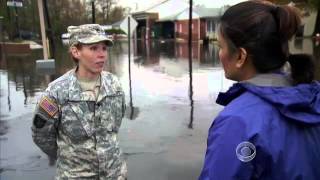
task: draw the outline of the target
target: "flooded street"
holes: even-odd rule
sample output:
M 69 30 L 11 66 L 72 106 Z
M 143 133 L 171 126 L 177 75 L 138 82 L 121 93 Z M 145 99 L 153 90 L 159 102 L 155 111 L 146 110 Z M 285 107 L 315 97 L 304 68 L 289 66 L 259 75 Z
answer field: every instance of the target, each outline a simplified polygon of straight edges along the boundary
M 128 164 L 128 180 L 193 180 L 198 178 L 202 166 L 206 145 L 207 132 L 213 119 L 222 108 L 214 103 L 219 92 L 227 90 L 233 82 L 225 79 L 224 74 L 218 59 L 218 48 L 211 43 L 207 48 L 197 42 L 192 45 L 192 74 L 189 68 L 187 43 L 178 43 L 174 41 L 134 41 L 132 45 L 131 63 L 128 59 L 128 47 L 126 42 L 117 42 L 114 47 L 110 49 L 109 58 L 104 69 L 115 74 L 119 77 L 126 95 L 127 109 L 119 134 L 120 144 Z M 42 58 L 42 50 L 34 50 L 28 53 L 14 54 L 2 53 L 0 59 L 0 180 L 50 180 L 54 179 L 55 168 L 48 165 L 48 159 L 33 142 L 31 136 L 31 126 L 33 111 L 40 93 L 46 88 L 49 83 L 72 68 L 73 64 L 67 52 L 67 47 L 57 42 L 55 54 L 55 70 L 36 70 L 36 60 Z M 320 45 L 309 39 L 291 42 L 290 46 L 293 52 L 303 52 L 314 54 L 317 58 L 317 79 L 320 80 Z

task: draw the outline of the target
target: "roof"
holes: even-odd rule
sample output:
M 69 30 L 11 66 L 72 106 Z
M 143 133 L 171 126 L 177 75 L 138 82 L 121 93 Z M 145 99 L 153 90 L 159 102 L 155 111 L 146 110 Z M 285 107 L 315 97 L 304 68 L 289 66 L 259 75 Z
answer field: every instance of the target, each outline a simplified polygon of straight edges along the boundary
M 189 3 L 187 1 L 183 0 L 165 0 L 160 3 L 144 11 L 152 13 L 156 12 L 159 13 L 159 19 L 162 19 L 168 17 L 174 16 L 181 12 L 187 8 L 189 7 Z
M 123 18 L 122 20 L 115 22 L 112 24 L 112 27 L 120 27 L 120 25 L 123 21 Z
M 193 8 L 193 13 L 192 15 L 193 19 L 206 18 L 211 18 L 220 17 L 224 11 L 223 8 L 206 8 L 202 6 L 197 6 Z M 159 18 L 158 22 L 159 21 L 162 22 L 167 21 L 184 20 L 189 19 L 189 8 L 185 8 L 184 10 L 166 17 Z
M 192 10 L 198 14 L 200 18 L 213 17 L 217 17 L 222 15 L 222 13 L 223 13 L 221 8 L 207 8 L 203 6 L 197 6 Z M 189 10 L 188 11 L 189 13 Z
M 154 13 L 158 13 L 159 14 L 158 21 L 162 22 L 167 21 L 171 21 L 188 19 L 189 18 L 188 13 L 189 15 L 189 2 L 186 0 L 163 0 L 163 1 L 153 6 L 142 11 L 136 12 L 132 14 Z M 218 17 L 222 14 L 224 10 L 223 9 L 225 8 L 206 8 L 205 6 L 201 5 L 194 5 L 193 10 L 193 17 L 194 19 L 199 18 L 209 18 Z

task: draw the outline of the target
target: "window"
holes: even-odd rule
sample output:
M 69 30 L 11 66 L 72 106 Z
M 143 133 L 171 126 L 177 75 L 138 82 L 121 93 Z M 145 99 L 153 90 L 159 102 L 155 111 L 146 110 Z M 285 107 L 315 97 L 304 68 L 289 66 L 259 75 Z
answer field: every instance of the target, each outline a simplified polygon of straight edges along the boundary
M 210 32 L 211 32 L 211 21 L 209 20 L 207 20 L 207 31 Z
M 212 32 L 215 31 L 216 27 L 216 25 L 214 20 L 211 20 L 211 28 Z
M 212 32 L 215 31 L 215 26 L 216 26 L 214 22 L 214 20 L 207 20 L 207 30 L 208 32 Z

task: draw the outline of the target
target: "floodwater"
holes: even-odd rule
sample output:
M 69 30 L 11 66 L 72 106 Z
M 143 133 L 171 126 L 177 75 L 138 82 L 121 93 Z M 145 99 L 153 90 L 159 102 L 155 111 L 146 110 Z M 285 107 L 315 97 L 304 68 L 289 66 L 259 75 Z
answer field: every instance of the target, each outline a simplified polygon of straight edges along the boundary
M 187 43 L 179 43 L 172 41 L 133 41 L 131 47 L 131 59 L 129 63 L 127 42 L 117 42 L 114 47 L 110 49 L 109 58 L 104 69 L 118 75 L 126 94 L 127 110 L 119 133 L 120 143 L 127 161 L 130 180 L 190 180 L 197 179 L 201 169 L 206 146 L 207 131 L 213 119 L 222 108 L 215 104 L 215 98 L 220 91 L 225 91 L 233 82 L 225 79 L 224 74 L 219 62 L 217 48 L 212 44 L 205 48 L 199 43 L 193 43 L 192 60 L 192 71 L 189 65 Z M 32 119 L 32 113 L 40 93 L 44 90 L 49 83 L 73 67 L 73 64 L 69 57 L 66 46 L 57 43 L 54 55 L 56 69 L 40 70 L 36 68 L 36 60 L 42 58 L 42 50 L 34 50 L 28 53 L 17 53 L 11 54 L 1 53 L 0 70 L 0 180 L 50 180 L 54 178 L 55 167 L 49 166 L 47 157 L 36 147 L 32 141 L 30 128 Z M 294 52 L 307 52 L 320 58 L 320 46 L 309 39 L 292 41 L 291 47 Z M 319 68 L 317 68 L 317 79 L 320 79 L 319 72 Z M 316 66 L 320 67 L 318 58 Z

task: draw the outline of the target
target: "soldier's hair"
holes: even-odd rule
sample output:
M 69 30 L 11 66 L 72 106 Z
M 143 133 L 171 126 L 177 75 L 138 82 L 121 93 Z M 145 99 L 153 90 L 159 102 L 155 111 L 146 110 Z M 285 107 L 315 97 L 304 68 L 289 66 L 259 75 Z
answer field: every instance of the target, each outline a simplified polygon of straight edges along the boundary
M 70 50 L 71 50 L 71 46 L 69 51 L 71 58 L 76 65 L 77 67 L 79 63 L 79 60 L 73 56 Z M 81 50 L 82 46 L 79 42 L 78 44 L 72 46 L 78 49 L 79 50 Z
M 233 6 L 228 9 L 221 18 L 218 33 L 225 38 L 231 53 L 235 53 L 239 47 L 244 48 L 247 52 L 252 61 L 254 66 L 259 73 L 267 73 L 279 69 L 288 61 L 291 67 L 291 76 L 295 84 L 304 83 L 310 83 L 314 78 L 314 71 L 313 60 L 311 56 L 304 54 L 298 54 L 292 55 L 289 51 L 288 42 L 296 33 L 301 26 L 301 21 L 299 13 L 296 8 L 286 5 L 279 6 L 268 2 L 256 0 L 257 1 L 246 1 Z

